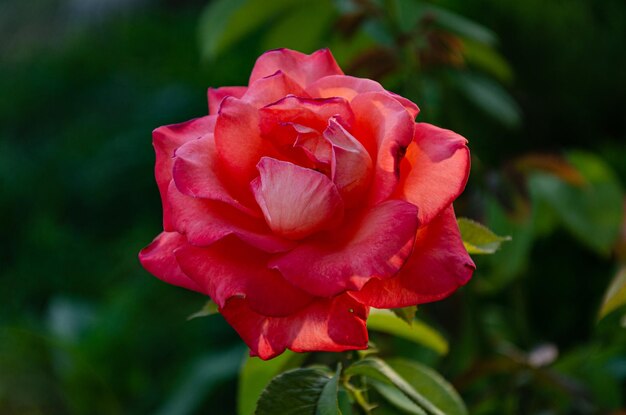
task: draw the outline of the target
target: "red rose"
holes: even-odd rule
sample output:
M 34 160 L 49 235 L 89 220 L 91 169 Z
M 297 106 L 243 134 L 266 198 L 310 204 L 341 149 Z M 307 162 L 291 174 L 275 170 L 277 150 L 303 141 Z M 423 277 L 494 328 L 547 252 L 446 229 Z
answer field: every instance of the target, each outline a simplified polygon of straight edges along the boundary
M 469 280 L 475 266 L 463 247 L 451 202 L 463 191 L 469 172 L 469 154 L 464 137 L 432 125 L 413 122 L 419 110 L 413 102 L 389 92 L 374 81 L 345 76 L 327 49 L 308 55 L 289 50 L 274 50 L 261 55 L 253 68 L 248 87 L 226 87 L 208 90 L 209 115 L 184 123 L 157 128 L 152 135 L 157 158 L 155 173 L 163 204 L 163 232 L 139 254 L 142 265 L 161 280 L 209 295 L 229 322 L 249 346 L 252 354 L 268 360 L 288 348 L 295 351 L 337 351 L 367 348 L 368 336 L 365 323 L 369 307 L 396 308 L 443 299 Z

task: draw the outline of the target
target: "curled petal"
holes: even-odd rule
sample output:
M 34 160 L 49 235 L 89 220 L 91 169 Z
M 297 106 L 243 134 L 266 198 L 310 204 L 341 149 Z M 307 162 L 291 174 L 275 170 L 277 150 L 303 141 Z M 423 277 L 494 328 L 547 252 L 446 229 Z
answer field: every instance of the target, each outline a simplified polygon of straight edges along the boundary
M 206 291 L 192 279 L 183 273 L 175 257 L 175 251 L 187 244 L 184 236 L 176 232 L 162 232 L 146 247 L 139 252 L 139 259 L 143 267 L 149 272 L 166 283 L 196 291 L 201 292 L 206 294 Z
M 255 204 L 250 207 L 244 205 L 234 197 L 225 184 L 229 179 L 220 176 L 213 134 L 209 134 L 198 139 L 189 141 L 177 149 L 175 153 L 176 158 L 173 167 L 173 178 L 177 188 L 180 192 L 189 196 L 219 201 L 226 203 L 252 216 L 261 216 Z
M 400 173 L 401 179 L 395 196 L 408 201 L 418 206 L 418 212 L 420 223 L 427 224 L 454 201 L 463 191 L 467 182 L 470 170 L 470 154 L 466 145 L 467 140 L 454 132 L 424 123 L 416 123 L 415 128 L 414 140 L 409 146 L 400 166 Z
M 252 181 L 251 185 L 255 197 L 265 217 L 267 223 L 274 233 L 293 239 L 302 238 L 318 231 L 336 226 L 343 216 L 343 202 L 333 182 L 324 175 L 314 170 L 301 167 L 291 163 L 263 157 L 258 165 L 260 176 Z
M 413 139 L 414 123 L 407 111 L 396 100 L 385 93 L 377 92 L 368 92 L 357 95 L 352 102 L 352 107 L 356 115 L 356 120 L 353 135 L 361 141 L 375 160 L 374 177 L 369 196 L 369 204 L 376 204 L 389 198 L 395 190 L 399 180 L 400 161 L 404 155 L 407 147 Z
M 161 196 L 163 209 L 163 226 L 165 231 L 172 231 L 170 207 L 167 201 L 167 192 L 169 184 L 172 179 L 172 169 L 174 153 L 176 149 L 186 142 L 197 138 L 212 132 L 215 126 L 215 116 L 206 116 L 183 123 L 164 126 L 158 128 L 153 131 L 153 145 L 156 153 L 155 176 L 158 188 Z
M 258 58 L 255 64 L 250 77 L 249 84 L 259 79 L 272 74 L 280 69 L 304 88 L 316 80 L 323 77 L 331 75 L 343 75 L 342 71 L 337 64 L 329 49 L 322 49 L 308 55 L 296 51 L 285 49 L 277 49 L 266 52 Z
M 269 266 L 279 270 L 289 282 L 314 295 L 330 297 L 347 290 L 358 290 L 372 278 L 389 278 L 396 274 L 410 255 L 418 225 L 416 207 L 404 201 L 390 200 L 371 208 L 361 217 L 350 220 L 345 226 L 323 235 L 304 241 L 297 247 L 290 251 L 275 257 L 270 261 Z
M 342 295 L 329 299 L 318 299 L 297 313 L 284 317 L 269 317 L 255 312 L 245 299 L 233 297 L 220 312 L 235 329 L 250 348 L 250 354 L 266 360 L 276 356 L 288 349 L 296 352 L 319 351 L 339 352 L 340 351 L 366 349 L 368 342 L 368 335 L 365 323 L 369 309 L 346 295 Z
M 263 221 L 251 217 L 233 209 L 222 203 L 204 199 L 194 198 L 180 193 L 172 181 L 168 192 L 168 196 L 172 211 L 173 226 L 181 233 L 185 234 L 190 244 L 198 246 L 207 246 L 232 234 L 252 246 L 267 252 L 284 252 L 294 247 L 295 243 L 273 234 Z
M 427 226 L 418 230 L 413 253 L 397 276 L 386 280 L 373 279 L 359 291 L 349 293 L 355 298 L 362 303 L 378 308 L 397 308 L 440 300 L 450 295 L 458 288 L 468 282 L 475 268 L 474 264 L 463 245 L 452 206 L 449 206 Z
M 369 92 L 382 92 L 386 93 L 397 101 L 403 106 L 413 119 L 418 115 L 419 109 L 417 105 L 411 101 L 398 95 L 385 90 L 378 82 L 368 79 L 349 76 L 328 76 L 317 80 L 306 88 L 307 92 L 313 97 L 325 98 L 334 97 L 342 97 L 351 102 L 358 94 Z
M 247 87 L 239 86 L 226 86 L 228 87 L 213 88 L 209 88 L 207 92 L 208 97 L 209 113 L 211 115 L 218 114 L 221 102 L 225 97 L 230 96 L 237 98 L 241 98 L 247 90 Z
M 279 70 L 273 74 L 259 79 L 250 84 L 246 92 L 241 99 L 246 102 L 258 108 L 271 104 L 291 94 L 304 97 L 309 96 L 302 87 L 283 72 Z
M 219 307 L 224 307 L 231 297 L 245 298 L 248 306 L 255 312 L 268 316 L 286 316 L 301 310 L 313 301 L 313 297 L 293 286 L 283 279 L 278 272 L 266 268 L 268 254 L 251 248 L 235 238 L 227 238 L 207 247 L 196 247 L 188 244 L 176 251 L 176 257 L 185 273 L 207 292 Z

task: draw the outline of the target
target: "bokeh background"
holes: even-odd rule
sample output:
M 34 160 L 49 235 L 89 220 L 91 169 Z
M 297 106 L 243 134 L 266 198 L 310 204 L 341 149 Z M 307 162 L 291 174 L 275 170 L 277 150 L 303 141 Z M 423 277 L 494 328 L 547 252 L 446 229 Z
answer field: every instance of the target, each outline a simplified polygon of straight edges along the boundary
M 1 0 L 0 5 L 0 369 L 0 414 L 235 414 L 238 369 L 246 349 L 220 315 L 186 321 L 206 300 L 198 295 L 162 283 L 142 270 L 135 255 L 161 230 L 161 206 L 153 175 L 152 129 L 206 114 L 206 90 L 208 86 L 244 85 L 256 57 L 266 49 L 288 46 L 308 53 L 329 46 L 346 73 L 377 79 L 388 89 L 413 99 L 423 109 L 418 119 L 452 129 L 469 138 L 473 165 L 470 183 L 456 206 L 459 215 L 473 218 L 512 238 L 493 256 L 476 258 L 478 269 L 471 283 L 444 302 L 420 307 L 418 317 L 439 330 L 449 341 L 449 351 L 444 357 L 418 345 L 382 335 L 372 335 L 382 354 L 411 356 L 435 368 L 456 386 L 473 414 L 626 414 L 626 333 L 623 303 L 626 274 L 626 231 L 623 225 L 626 162 L 626 4 L 623 0 L 531 0 L 506 2 L 498 0 L 178 0 Z

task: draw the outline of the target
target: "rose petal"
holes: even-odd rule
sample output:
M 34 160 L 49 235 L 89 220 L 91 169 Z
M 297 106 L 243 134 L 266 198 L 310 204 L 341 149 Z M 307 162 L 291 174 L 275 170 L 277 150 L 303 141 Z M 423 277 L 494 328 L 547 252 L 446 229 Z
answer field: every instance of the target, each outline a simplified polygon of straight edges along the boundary
M 208 97 L 209 113 L 211 115 L 217 114 L 219 110 L 221 102 L 225 97 L 230 96 L 237 98 L 241 98 L 247 90 L 247 87 L 241 86 L 226 86 L 228 87 L 213 88 L 209 88 L 207 92 Z
M 337 64 L 329 49 L 322 49 L 308 55 L 295 51 L 287 49 L 275 49 L 267 52 L 260 56 L 257 60 L 252 71 L 249 82 L 251 84 L 258 79 L 265 77 L 281 70 L 303 87 L 305 87 L 316 80 L 325 76 L 334 75 L 343 75 L 342 71 Z
M 369 203 L 374 205 L 389 198 L 396 188 L 399 180 L 399 171 L 400 161 L 407 147 L 413 139 L 414 123 L 407 111 L 396 100 L 385 93 L 377 92 L 368 92 L 357 95 L 351 103 L 356 117 L 355 127 L 353 133 L 366 147 L 375 161 L 374 177 L 370 192 Z
M 183 273 L 176 260 L 174 252 L 181 247 L 187 245 L 185 237 L 176 232 L 162 232 L 146 247 L 139 252 L 139 259 L 143 267 L 149 272 L 166 283 L 196 291 L 207 294 L 205 290 L 193 280 Z
M 342 97 L 351 102 L 358 94 L 369 92 L 384 92 L 391 96 L 403 106 L 414 120 L 420 111 L 417 105 L 411 101 L 394 93 L 385 90 L 382 85 L 375 81 L 368 79 L 349 76 L 327 76 L 316 81 L 307 87 L 306 90 L 312 97 L 326 98 L 333 97 Z
M 267 223 L 274 233 L 293 239 L 299 239 L 318 231 L 336 226 L 343 216 L 343 202 L 333 182 L 324 175 L 314 170 L 301 167 L 291 163 L 263 157 L 258 165 L 260 176 L 251 182 L 254 195 L 265 217 Z
M 212 133 L 198 139 L 188 141 L 176 150 L 175 154 L 176 158 L 173 167 L 173 178 L 179 191 L 189 196 L 219 201 L 226 203 L 252 216 L 260 217 L 261 213 L 255 203 L 249 207 L 244 205 L 234 197 L 226 186 L 227 179 L 219 176 L 219 167 L 217 162 L 214 138 Z
M 288 281 L 314 295 L 328 297 L 336 295 L 347 290 L 358 290 L 373 277 L 382 278 L 389 278 L 396 274 L 410 255 L 418 224 L 416 207 L 404 201 L 390 200 L 372 208 L 359 218 L 354 218 L 339 229 L 311 240 L 305 241 L 291 251 L 275 257 L 270 261 L 269 266 L 278 269 Z
M 202 136 L 213 131 L 215 124 L 215 116 L 207 116 L 178 124 L 163 126 L 158 128 L 153 131 L 153 145 L 156 153 L 155 176 L 158 188 L 161 196 L 163 209 L 163 226 L 165 231 L 172 231 L 170 209 L 167 199 L 167 192 L 169 184 L 172 178 L 172 167 L 175 150 L 184 143 Z
M 450 295 L 458 288 L 468 282 L 475 268 L 474 264 L 463 245 L 454 213 L 453 208 L 449 206 L 427 226 L 418 230 L 413 253 L 397 276 L 386 280 L 373 279 L 359 291 L 349 293 L 355 298 L 362 303 L 378 308 L 397 308 L 440 300 Z
M 242 100 L 258 108 L 271 104 L 281 99 L 290 94 L 292 94 L 304 97 L 308 97 L 308 95 L 300 85 L 280 70 L 273 74 L 259 79 L 251 83 L 246 93 L 242 96 Z
M 333 117 L 328 122 L 328 126 L 324 132 L 324 137 L 332 144 L 333 160 L 331 163 L 331 178 L 336 185 L 347 207 L 352 207 L 362 202 L 362 196 L 368 191 L 370 182 L 372 169 L 372 161 L 370 156 L 362 144 L 358 141 Z
M 470 170 L 470 154 L 466 145 L 467 140 L 454 132 L 424 123 L 416 123 L 414 141 L 409 146 L 406 154 L 400 166 L 400 173 L 401 179 L 396 197 L 404 199 L 418 206 L 418 213 L 420 221 L 423 225 L 428 223 L 455 200 L 463 191 L 467 182 Z
M 268 255 L 260 251 L 253 249 L 236 239 L 232 238 L 227 238 L 207 247 L 196 247 L 188 244 L 176 251 L 176 257 L 185 273 L 204 289 L 219 307 L 224 307 L 227 301 L 232 297 L 245 298 L 248 306 L 256 312 L 268 316 L 285 316 L 293 313 L 305 307 L 312 301 L 313 297 L 291 285 L 282 278 L 278 272 L 271 270 L 266 267 Z
M 336 352 L 340 351 L 366 349 L 368 342 L 368 335 L 365 321 L 369 310 L 345 294 L 331 299 L 320 299 L 313 302 L 299 312 L 282 318 L 264 316 L 253 311 L 245 299 L 233 297 L 220 312 L 235 329 L 250 348 L 250 354 L 265 360 L 273 358 L 288 349 L 297 352 L 320 351 Z
M 207 246 L 229 235 L 234 235 L 252 246 L 267 252 L 283 252 L 293 248 L 295 243 L 272 234 L 270 230 L 262 220 L 253 218 L 229 207 L 222 203 L 204 199 L 194 198 L 180 193 L 172 181 L 168 193 L 168 197 L 172 210 L 172 219 L 174 228 L 181 233 L 185 234 L 189 243 L 199 246 Z

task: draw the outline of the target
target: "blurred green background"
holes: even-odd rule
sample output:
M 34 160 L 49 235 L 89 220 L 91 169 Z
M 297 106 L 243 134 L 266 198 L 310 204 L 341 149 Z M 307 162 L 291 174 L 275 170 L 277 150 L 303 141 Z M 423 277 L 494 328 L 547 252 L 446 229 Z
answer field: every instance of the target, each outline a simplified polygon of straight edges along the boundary
M 135 254 L 161 230 L 161 207 L 153 175 L 154 156 L 150 133 L 155 127 L 205 115 L 207 86 L 245 85 L 256 56 L 270 48 L 291 47 L 308 53 L 329 46 L 346 74 L 376 78 L 389 89 L 414 100 L 423 110 L 418 118 L 456 131 L 469 139 L 474 169 L 467 189 L 456 205 L 457 213 L 483 222 L 498 233 L 514 238 L 491 257 L 476 257 L 478 269 L 471 283 L 445 302 L 421 306 L 417 316 L 440 330 L 450 343 L 446 357 L 402 340 L 372 334 L 382 354 L 410 356 L 436 368 L 457 387 L 472 414 L 626 414 L 626 334 L 623 303 L 626 296 L 626 230 L 623 225 L 626 166 L 626 4 L 621 0 L 528 0 L 514 3 L 495 0 L 318 0 L 314 2 L 298 0 L 3 0 L 0 4 L 0 305 L 0 414 L 235 414 L 237 373 L 246 348 L 220 316 L 186 321 L 206 300 L 199 295 L 164 284 L 141 269 Z

